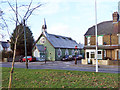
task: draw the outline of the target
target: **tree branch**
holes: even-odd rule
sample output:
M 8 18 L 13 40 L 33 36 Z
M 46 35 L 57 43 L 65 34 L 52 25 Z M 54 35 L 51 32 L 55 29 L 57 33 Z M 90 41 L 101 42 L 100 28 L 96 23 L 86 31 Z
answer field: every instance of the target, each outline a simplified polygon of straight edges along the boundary
M 32 1 L 34 0 L 31 0 L 30 5 L 29 3 L 28 9 L 26 13 L 23 18 L 23 21 L 27 15 L 32 4 Z
M 44 4 L 40 4 L 34 8 L 30 9 L 29 12 L 30 14 L 24 19 L 26 20 L 30 17 L 34 10 L 42 6 Z

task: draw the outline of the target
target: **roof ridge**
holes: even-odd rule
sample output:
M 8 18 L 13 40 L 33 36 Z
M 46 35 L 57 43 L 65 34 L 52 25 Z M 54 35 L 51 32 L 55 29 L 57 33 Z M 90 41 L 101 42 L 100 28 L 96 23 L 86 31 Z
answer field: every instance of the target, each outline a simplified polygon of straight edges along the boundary
M 63 36 L 61 35 L 51 34 L 47 33 L 49 35 L 50 35 L 61 37 L 70 38 L 73 39 L 70 37 Z
M 104 21 L 97 24 L 98 28 L 98 35 L 108 34 L 113 32 L 113 23 L 112 25 L 113 20 L 108 20 L 110 21 Z M 84 36 L 91 35 L 95 35 L 95 25 L 91 26 L 93 27 L 88 28 L 88 29 L 84 35 Z M 107 32 L 105 31 L 108 30 Z

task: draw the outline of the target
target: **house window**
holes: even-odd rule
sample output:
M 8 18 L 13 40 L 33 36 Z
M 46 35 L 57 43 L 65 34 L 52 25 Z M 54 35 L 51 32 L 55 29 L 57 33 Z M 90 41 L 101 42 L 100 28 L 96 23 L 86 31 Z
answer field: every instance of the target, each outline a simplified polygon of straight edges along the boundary
M 69 52 L 67 48 L 65 51 L 65 55 L 69 55 Z
M 63 54 L 62 53 L 61 49 L 58 49 L 57 54 L 58 58 L 59 57 Z
M 98 51 L 98 54 L 101 54 L 101 51 Z
M 91 58 L 95 58 L 95 52 L 91 52 Z
M 102 59 L 102 50 L 101 50 L 99 51 L 98 52 L 98 59 Z
M 104 50 L 104 57 L 106 57 L 106 50 Z
M 119 43 L 120 45 L 120 36 L 118 36 Z
M 73 54 L 71 55 L 75 55 L 75 53 L 73 49 L 71 53 Z
M 90 37 L 88 37 L 87 40 L 87 45 L 90 45 Z
M 80 50 L 78 50 L 78 54 L 80 54 Z
M 118 53 L 118 57 L 120 60 L 120 49 Z
M 87 58 L 89 58 L 89 52 L 87 52 Z
M 98 36 L 98 45 L 103 45 L 103 36 Z

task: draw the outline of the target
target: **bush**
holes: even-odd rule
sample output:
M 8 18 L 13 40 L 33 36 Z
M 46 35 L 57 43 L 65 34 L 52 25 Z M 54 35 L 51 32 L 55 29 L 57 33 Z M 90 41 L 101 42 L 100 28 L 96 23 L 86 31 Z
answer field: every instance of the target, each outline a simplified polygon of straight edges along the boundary
M 4 50 L 2 52 L 2 58 L 7 58 L 12 57 L 12 51 L 8 51 Z

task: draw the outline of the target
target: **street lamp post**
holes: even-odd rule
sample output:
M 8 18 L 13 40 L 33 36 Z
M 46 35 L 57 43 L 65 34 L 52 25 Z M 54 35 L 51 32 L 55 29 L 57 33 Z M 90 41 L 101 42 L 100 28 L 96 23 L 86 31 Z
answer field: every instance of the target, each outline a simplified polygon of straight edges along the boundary
M 95 29 L 96 41 L 96 72 L 98 72 L 98 58 L 97 60 L 98 52 L 98 44 L 97 31 L 97 0 L 95 0 Z
M 28 62 L 27 57 L 27 53 L 26 40 L 26 33 L 25 24 L 25 20 L 23 20 L 24 24 L 24 29 L 23 27 L 24 31 L 24 37 L 25 49 L 25 53 L 26 63 L 26 67 L 28 70 Z

